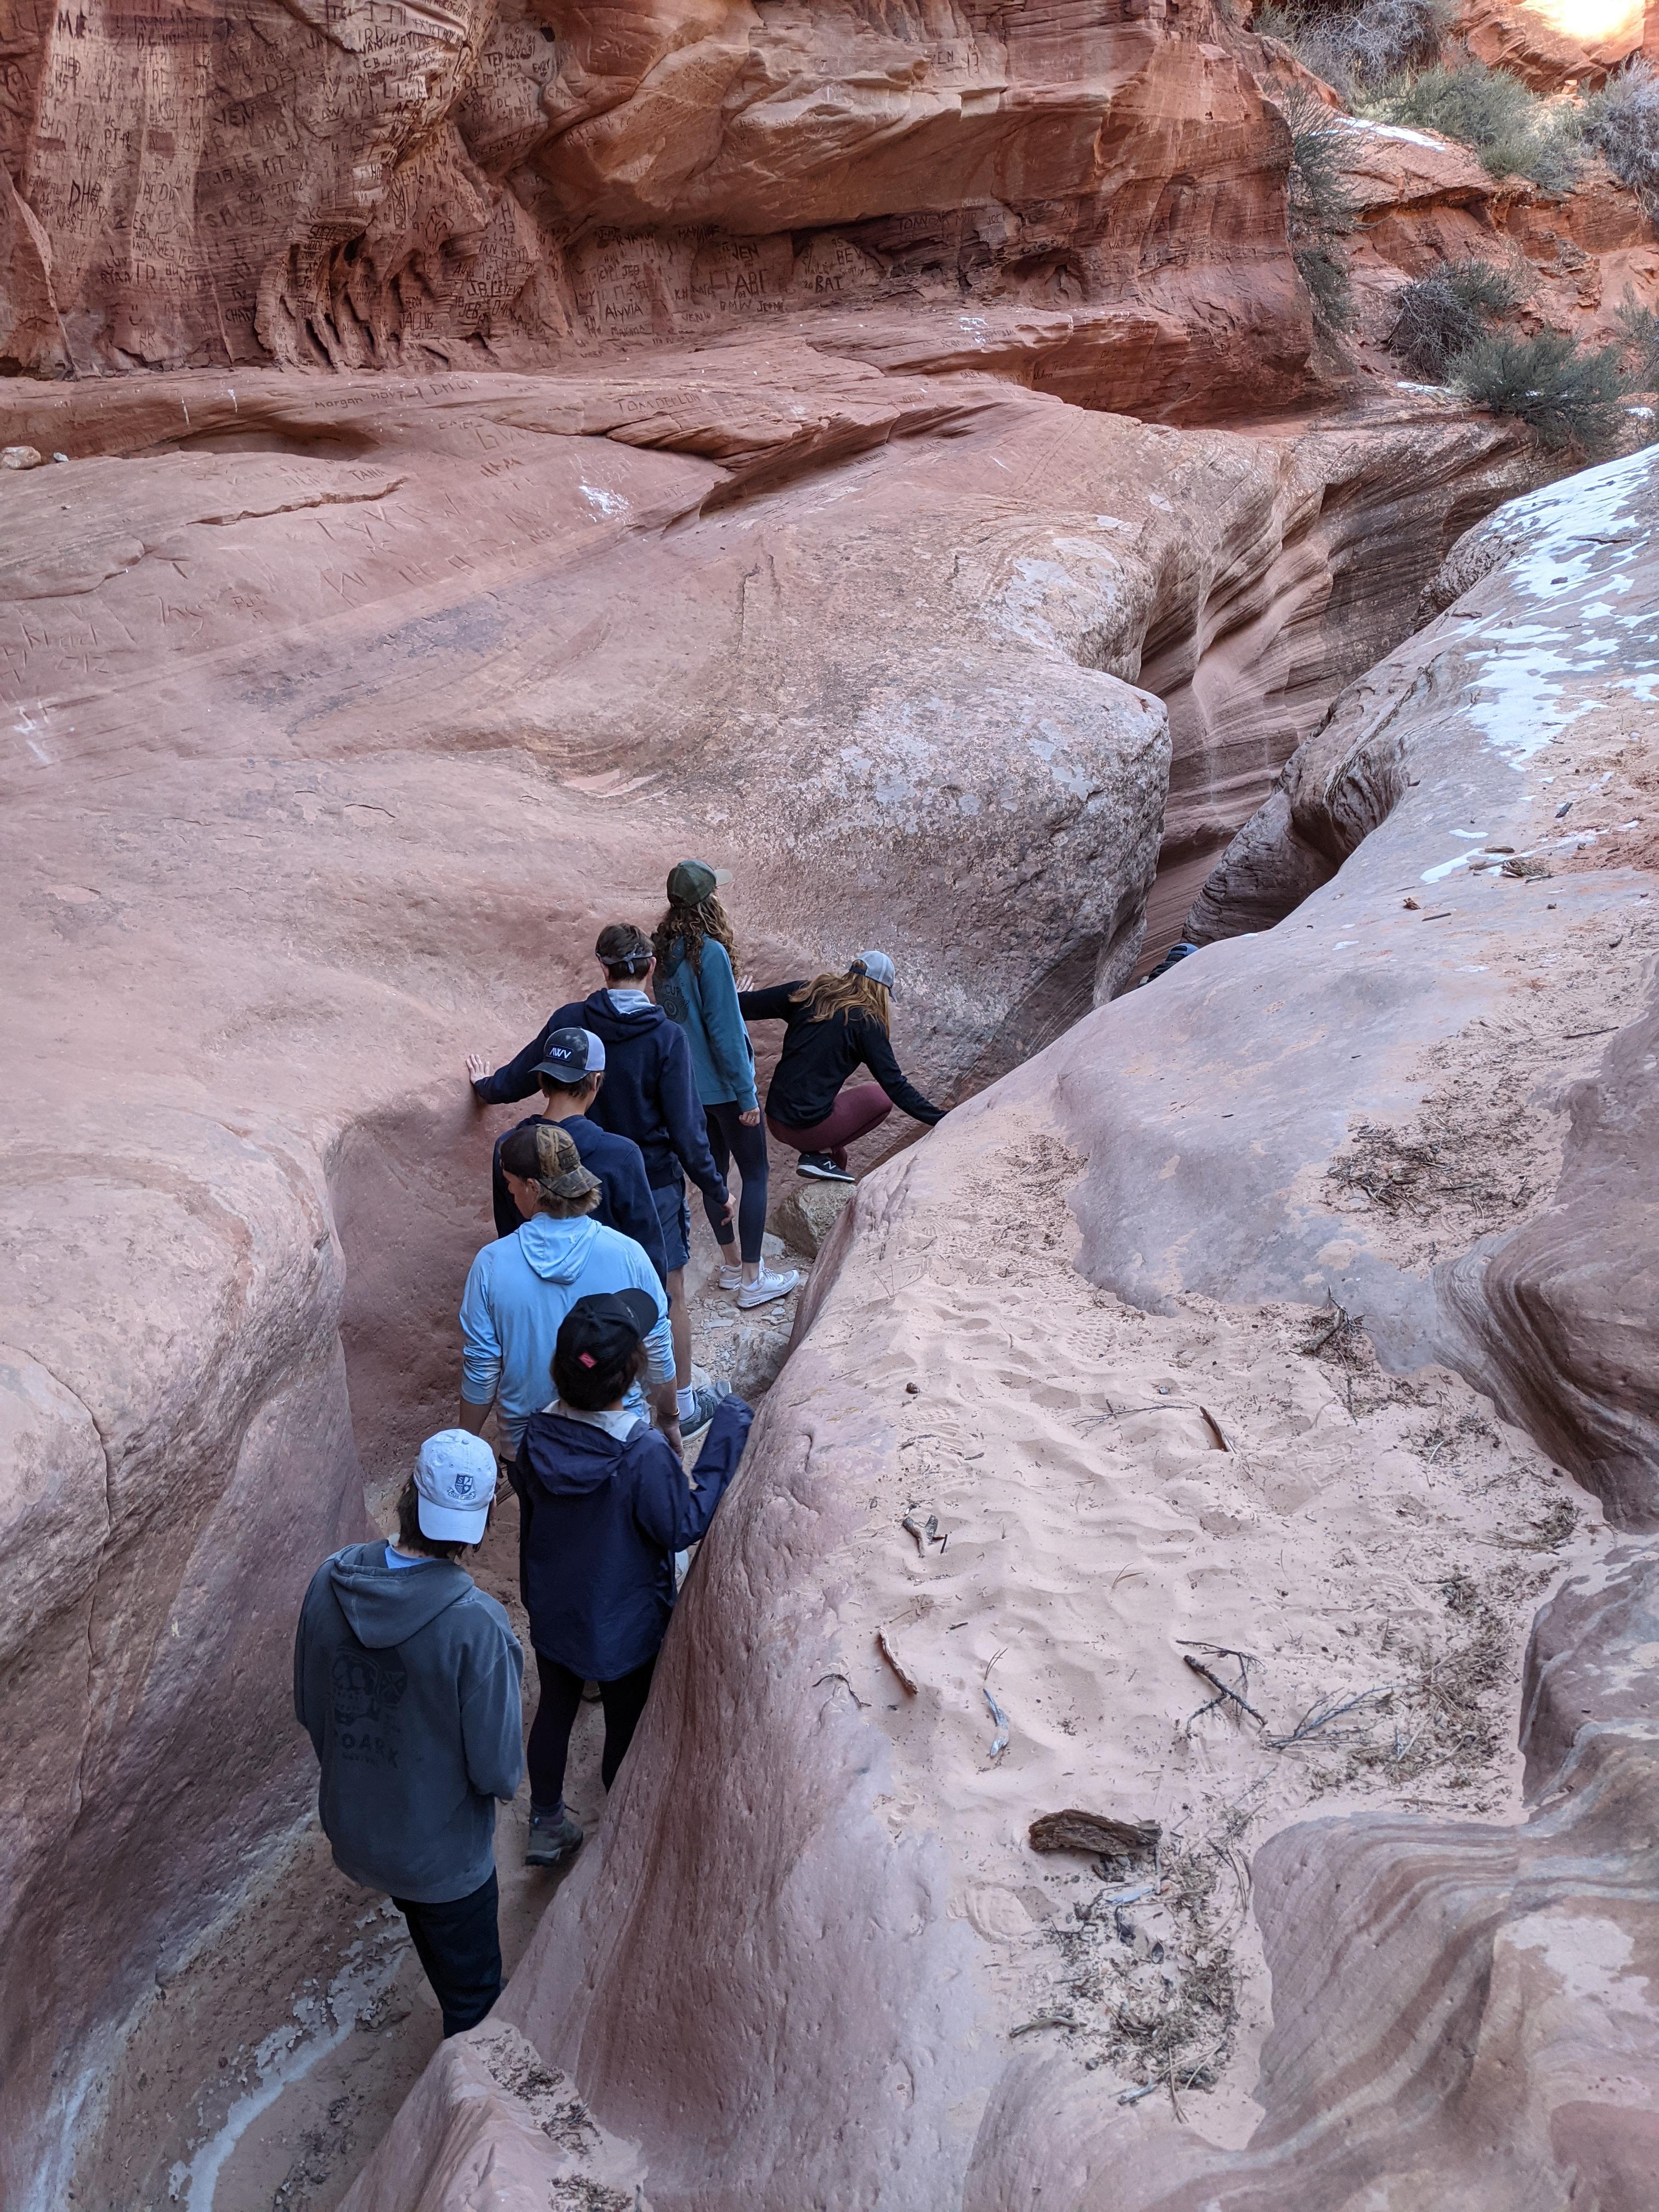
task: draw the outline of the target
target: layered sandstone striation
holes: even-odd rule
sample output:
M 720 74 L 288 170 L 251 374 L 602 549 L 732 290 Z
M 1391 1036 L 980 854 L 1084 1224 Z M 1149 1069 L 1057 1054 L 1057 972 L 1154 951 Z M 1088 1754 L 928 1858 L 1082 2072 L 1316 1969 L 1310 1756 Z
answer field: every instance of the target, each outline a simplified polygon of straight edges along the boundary
M 585 951 L 603 921 L 653 917 L 667 864 L 699 848 L 738 870 L 748 958 L 765 975 L 836 963 L 872 938 L 899 959 L 909 988 L 898 1041 L 918 1079 L 946 1101 L 969 1097 L 1128 981 L 1265 800 L 1290 808 L 1333 696 L 1409 629 L 1443 557 L 1469 525 L 1537 475 L 1524 441 L 1442 397 L 1355 380 L 1340 419 L 1309 411 L 1354 365 L 1316 345 L 1285 231 L 1288 132 L 1258 80 L 1263 50 L 1209 6 L 955 5 L 955 0 L 24 5 L 0 40 L 0 442 L 64 458 L 0 478 L 0 686 L 9 884 L 4 1539 L 15 1600 L 3 1638 L 18 1751 L 1 1835 L 7 1953 L 33 1962 L 0 1998 L 0 2191 L 53 2203 L 95 2127 L 124 2023 L 151 2026 L 204 1927 L 269 1878 L 311 1775 L 287 1709 L 286 1648 L 313 1562 L 447 1418 L 456 1382 L 454 1297 L 487 1231 L 483 1168 L 497 1122 L 475 1115 L 460 1055 L 503 1050 L 589 978 Z M 1299 1091 L 1326 1033 L 1313 998 L 1273 1133 L 1216 1152 L 1208 1180 L 1165 1153 L 1157 1068 L 1251 1027 L 1232 982 L 1196 1005 L 1191 977 L 1107 1018 L 1136 1026 L 1148 1067 L 1128 1082 L 1097 1025 L 1042 1062 L 1018 1127 L 966 1115 L 912 1177 L 875 1187 L 830 1250 L 872 1354 L 913 1324 L 946 1334 L 982 1257 L 948 1237 L 988 1142 L 1007 1185 L 999 1235 L 1024 1237 L 1030 1182 L 1045 1267 L 1001 1294 L 1071 1310 L 1059 1133 L 1092 1278 L 1152 1305 L 1239 1283 L 1279 1303 L 1260 1330 L 1208 1310 L 1120 1343 L 1138 1390 L 1214 1352 L 1273 1445 L 1353 1418 L 1341 1376 L 1307 1364 L 1291 1309 L 1310 1294 L 1313 1245 L 1288 1250 L 1277 1175 L 1339 1146 L 1341 1116 L 1374 1070 Z M 1552 1528 L 1558 1478 L 1460 1371 L 1582 1475 L 1617 1463 L 1608 1507 L 1644 1511 L 1646 1419 L 1619 1349 L 1605 1250 L 1540 1212 L 1489 1267 L 1410 1290 L 1413 1264 L 1330 1261 L 1317 1282 L 1360 1298 L 1389 1361 L 1443 1363 L 1393 1421 L 1406 1493 L 1425 1508 L 1407 1601 L 1474 1540 L 1425 1435 L 1482 1422 L 1504 1499 L 1526 1528 Z M 979 1943 L 1040 2011 L 1061 2002 L 1010 1949 L 1029 1885 L 998 1873 L 1014 1794 L 951 1809 L 984 1865 L 982 1920 L 951 1918 L 956 1875 L 907 1810 L 859 1829 L 884 1936 L 830 2008 L 823 2049 L 845 2059 L 859 2004 L 938 2020 L 938 2078 L 973 2113 L 989 2093 L 939 2004 L 951 1975 L 1001 2051 Z M 1361 292 L 1499 232 L 1565 270 L 1549 314 L 1586 318 L 1653 277 L 1648 234 L 1602 179 L 1560 218 L 1471 175 L 1467 158 L 1354 132 Z M 789 1972 L 809 1987 L 849 1864 L 823 1824 L 863 1803 L 868 1683 L 832 1722 L 816 1686 L 757 1717 L 775 1623 L 733 1607 L 730 1649 L 683 1638 L 684 1665 L 731 1687 L 723 1728 L 828 1729 L 841 1795 L 816 1799 L 800 1771 L 775 1829 L 808 1906 L 752 1999 L 744 2096 L 763 2101 Z M 420 2145 L 465 2102 L 481 2157 L 513 2113 L 516 2172 L 534 2152 L 547 2086 L 514 2046 L 463 2052 L 401 2126 Z M 702 2190 L 714 2149 L 670 2153 L 644 2087 L 649 2034 L 624 2094 L 590 2050 L 595 2186 Z M 896 2172 L 957 2185 L 963 2125 L 939 2122 L 930 2057 L 882 2072 L 863 2119 L 878 2180 L 893 2111 Z M 793 1450 L 812 1389 L 830 1394 L 859 1487 L 896 1498 L 891 1425 L 813 1332 L 774 1419 Z M 592 1970 L 640 1874 L 619 1851 L 579 1918 L 562 1917 L 526 1988 Z M 1584 1111 L 1580 1176 L 1592 1222 L 1639 1118 L 1638 1067 Z M 872 1206 L 945 1241 L 920 1307 L 885 1266 Z M 866 1588 L 840 1461 L 811 1496 L 840 1543 L 866 1660 Z M 824 1644 L 820 1586 L 787 1547 L 752 1570 Z M 1255 1508 L 1224 1484 L 1176 1510 L 1183 1546 L 1248 1522 Z M 1311 889 L 1349 858 L 1310 791 L 1293 860 Z M 1497 1586 L 1494 1695 L 1517 1681 L 1523 1602 Z M 963 1401 L 1047 1387 L 1034 1366 L 957 1374 Z M 1619 873 L 1581 853 L 1574 915 L 1613 911 Z M 1384 1510 L 1352 1451 L 1345 1480 L 1373 1552 Z M 1097 1556 L 1048 1531 L 1068 1606 Z M 684 1838 L 662 1909 L 678 1912 L 708 1838 Z M 1280 1505 L 1316 1482 L 1310 1443 L 1288 1443 Z M 1150 1575 L 1138 1632 L 1163 1634 L 1176 1588 Z M 1507 1771 L 1482 1753 L 1467 1801 L 1498 1807 Z M 579 2030 L 526 1997 L 523 2020 L 544 2047 Z M 1596 261 L 1594 297 L 1553 241 L 1559 221 Z M 1259 1964 L 1240 1968 L 1247 2039 L 1264 2027 Z M 682 1672 L 661 1729 L 704 1729 Z M 1114 1462 L 1118 1506 L 1164 1413 Z M 1209 1431 L 1182 1420 L 1165 1469 L 1173 1483 Z M 1030 1504 L 1045 1453 L 1007 1436 Z M 805 2139 L 779 2100 L 781 2176 Z M 690 2002 L 678 1982 L 662 2014 L 683 2039 Z
M 7 61 L 8 317 L 0 350 L 36 373 L 278 362 L 349 367 L 565 361 L 621 340 L 672 344 L 798 319 L 831 344 L 1011 360 L 1037 383 L 1090 404 L 1199 418 L 1285 400 L 1304 380 L 1311 325 L 1284 244 L 1285 132 L 1206 5 L 1007 11 L 947 0 L 806 6 L 792 0 L 667 0 L 593 9 L 556 0 L 445 0 L 438 7 L 280 4 L 176 9 L 93 1 L 28 9 Z
M 8 1174 L 18 1469 L 8 1540 L 23 1570 L 8 1652 L 36 1772 L 7 1837 L 9 1941 L 44 1963 L 6 1999 L 8 2185 L 52 2185 L 98 2106 L 118 2026 L 157 1991 L 303 1807 L 309 1769 L 288 1716 L 284 1646 L 304 1580 L 453 1403 L 456 1288 L 482 1236 L 488 1121 L 465 1106 L 461 1054 L 508 1049 L 586 976 L 586 947 L 617 910 L 653 919 L 665 867 L 688 847 L 737 865 L 747 953 L 763 974 L 801 973 L 879 938 L 914 977 L 899 1042 L 917 1078 L 948 1100 L 989 1079 L 1128 978 L 1166 825 L 1203 869 L 1344 678 L 1401 631 L 1440 552 L 1530 464 L 1509 434 L 1407 405 L 1359 428 L 1176 434 L 971 374 L 905 376 L 781 343 L 611 365 L 608 376 L 162 376 L 9 386 L 4 435 L 70 458 L 4 479 L 9 864 L 17 895 Z
M 1601 784 L 1607 748 L 1652 758 L 1658 561 L 1651 457 L 1638 456 L 1534 497 L 1463 557 L 1474 585 L 1338 705 L 1322 781 L 1337 866 L 1275 928 L 1215 942 L 1154 986 L 1098 1011 L 862 1186 L 831 1239 L 743 1479 L 702 1550 L 640 1741 L 599 1838 L 543 1923 L 501 2009 L 641 2161 L 642 2201 L 661 2208 L 828 2201 L 1180 2208 L 1297 2201 L 1334 2209 L 1436 2194 L 1469 2207 L 1644 2200 L 1659 2118 L 1652 1932 L 1654 1555 L 1627 1538 L 1659 1519 L 1650 1361 L 1653 1154 L 1646 1119 L 1659 879 L 1640 865 L 1569 866 L 1566 799 Z M 401 2117 L 352 2202 L 444 2207 L 471 2200 L 517 2115 L 453 2102 L 434 2078 Z M 1157 1863 L 1035 1856 L 1028 1823 L 1067 1805 L 1164 1829 Z M 1244 1692 L 1262 1717 L 1204 1712 L 1193 1650 Z M 948 1541 L 916 1544 L 900 1523 L 927 1509 Z

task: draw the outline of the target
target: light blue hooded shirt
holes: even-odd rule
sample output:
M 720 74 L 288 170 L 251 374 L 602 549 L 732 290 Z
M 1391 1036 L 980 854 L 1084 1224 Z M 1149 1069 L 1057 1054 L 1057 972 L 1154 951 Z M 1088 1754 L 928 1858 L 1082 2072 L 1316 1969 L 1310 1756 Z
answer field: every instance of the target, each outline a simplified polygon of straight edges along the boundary
M 648 1257 L 636 1242 L 586 1217 L 556 1220 L 538 1213 L 512 1235 L 483 1247 L 470 1270 L 459 1314 L 465 1341 L 461 1397 L 471 1406 L 495 1405 L 507 1443 L 515 1451 L 530 1414 L 552 1401 L 551 1361 L 560 1326 L 570 1307 L 585 1296 L 632 1288 L 648 1293 L 659 1318 L 646 1338 L 652 1384 L 672 1381 L 675 1371 L 665 1294 Z M 626 1401 L 643 1410 L 643 1399 L 636 1384 Z

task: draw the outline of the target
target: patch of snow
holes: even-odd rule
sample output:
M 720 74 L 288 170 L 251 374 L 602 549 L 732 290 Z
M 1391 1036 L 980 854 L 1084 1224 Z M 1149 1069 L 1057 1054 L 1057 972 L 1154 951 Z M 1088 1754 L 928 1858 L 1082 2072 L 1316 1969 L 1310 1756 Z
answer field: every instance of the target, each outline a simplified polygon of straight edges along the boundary
M 234 2101 L 218 2132 L 195 2150 L 187 2167 L 174 2166 L 169 2181 L 175 2201 L 185 2192 L 185 2212 L 215 2212 L 220 2174 L 249 2126 L 343 2041 L 395 1978 L 409 1951 L 406 1942 L 388 1942 L 371 1961 L 363 1960 L 362 1939 L 357 1940 L 330 1986 L 325 2001 L 304 1999 L 295 2007 L 296 2019 L 265 2037 L 253 2054 L 257 2085 Z
M 1437 151 L 1447 149 L 1449 143 L 1445 139 L 1401 126 L 1386 124 L 1369 118 L 1345 116 L 1337 118 L 1342 127 L 1371 134 Z

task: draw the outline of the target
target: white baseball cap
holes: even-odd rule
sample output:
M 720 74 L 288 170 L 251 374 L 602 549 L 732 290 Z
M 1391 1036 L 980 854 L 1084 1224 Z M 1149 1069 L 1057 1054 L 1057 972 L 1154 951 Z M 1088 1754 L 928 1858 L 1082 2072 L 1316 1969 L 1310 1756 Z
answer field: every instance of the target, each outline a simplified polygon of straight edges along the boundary
M 429 1437 L 421 1447 L 415 1470 L 419 1526 L 423 1534 L 440 1541 L 476 1544 L 483 1538 L 497 1486 L 495 1449 L 480 1437 L 459 1428 L 451 1428 Z

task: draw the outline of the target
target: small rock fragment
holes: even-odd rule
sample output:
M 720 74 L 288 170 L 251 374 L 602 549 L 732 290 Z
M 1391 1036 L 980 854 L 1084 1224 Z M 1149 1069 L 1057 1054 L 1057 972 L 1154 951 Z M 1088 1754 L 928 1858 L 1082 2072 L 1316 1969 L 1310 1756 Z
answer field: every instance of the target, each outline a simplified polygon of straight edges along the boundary
M 0 467 L 14 470 L 33 469 L 43 465 L 43 457 L 36 448 L 26 445 L 8 446 L 0 453 Z

